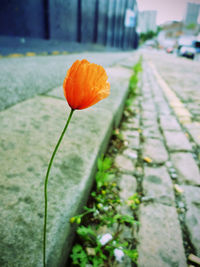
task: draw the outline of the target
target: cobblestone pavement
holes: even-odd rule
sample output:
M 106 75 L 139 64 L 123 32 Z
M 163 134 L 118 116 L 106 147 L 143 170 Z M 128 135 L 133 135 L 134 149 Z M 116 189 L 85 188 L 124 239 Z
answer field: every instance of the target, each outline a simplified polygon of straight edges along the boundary
M 165 78 L 165 80 L 170 87 L 177 95 L 191 114 L 193 120 L 200 122 L 200 86 L 199 88 L 200 80 L 200 62 L 191 60 L 186 58 L 178 58 L 174 55 L 170 55 L 155 53 L 145 53 L 145 56 L 148 60 L 152 60 L 159 71 L 161 76 Z
M 200 129 L 198 120 L 193 121 L 193 116 L 184 104 L 171 86 L 171 82 L 168 86 L 165 80 L 164 72 L 160 71 L 159 64 L 154 64 L 158 57 L 144 57 L 142 77 L 140 86 L 139 95 L 135 100 L 133 107 L 134 116 L 123 121 L 121 126 L 121 130 L 125 140 L 126 148 L 122 154 L 116 156 L 115 161 L 116 166 L 120 169 L 121 177 L 121 184 L 122 196 L 128 197 L 133 194 L 133 190 L 137 191 L 141 196 L 141 202 L 138 213 L 138 216 L 140 224 L 138 233 L 134 235 L 138 241 L 138 251 L 139 255 L 138 262 L 138 267 L 199 266 L 198 264 L 187 259 L 193 254 L 200 258 L 200 184 L 199 161 Z M 182 64 L 182 59 L 177 59 L 176 65 Z M 186 82 L 191 84 L 192 75 Z M 191 66 L 191 62 L 188 61 L 187 69 Z M 191 95 L 191 99 L 195 101 L 196 97 Z M 166 61 L 166 69 L 170 68 Z M 185 88 L 183 94 L 187 95 Z M 198 79 L 196 74 L 194 79 Z M 194 89 L 191 86 L 190 91 Z M 184 75 L 182 72 L 182 79 Z

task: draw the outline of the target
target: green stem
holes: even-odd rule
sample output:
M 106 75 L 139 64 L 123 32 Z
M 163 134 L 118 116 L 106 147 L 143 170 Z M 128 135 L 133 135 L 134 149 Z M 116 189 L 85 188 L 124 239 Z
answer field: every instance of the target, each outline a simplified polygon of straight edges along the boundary
M 48 205 L 47 198 L 47 189 L 48 179 L 51 167 L 56 153 L 60 144 L 67 129 L 72 116 L 74 111 L 72 108 L 71 111 L 69 115 L 68 119 L 65 126 L 57 143 L 54 150 L 49 163 L 45 179 L 44 190 L 45 207 L 44 214 L 44 222 L 43 239 L 43 266 L 45 267 L 46 257 L 46 236 L 47 218 L 47 203 Z

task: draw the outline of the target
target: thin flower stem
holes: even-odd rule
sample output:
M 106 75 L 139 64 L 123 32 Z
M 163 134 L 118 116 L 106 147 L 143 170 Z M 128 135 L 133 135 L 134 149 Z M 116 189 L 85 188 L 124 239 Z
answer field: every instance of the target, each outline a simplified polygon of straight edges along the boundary
M 60 144 L 67 129 L 72 116 L 74 111 L 72 108 L 71 111 L 69 115 L 68 119 L 64 128 L 56 145 L 50 160 L 49 163 L 45 179 L 44 190 L 45 207 L 44 214 L 44 218 L 43 243 L 43 266 L 45 267 L 46 261 L 46 236 L 47 218 L 47 203 L 48 205 L 47 198 L 47 189 L 48 179 L 51 167 L 56 153 Z

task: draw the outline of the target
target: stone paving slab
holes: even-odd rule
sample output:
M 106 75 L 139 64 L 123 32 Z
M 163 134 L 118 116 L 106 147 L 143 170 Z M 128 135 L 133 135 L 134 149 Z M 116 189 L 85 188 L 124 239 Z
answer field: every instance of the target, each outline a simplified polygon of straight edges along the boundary
M 142 101 L 141 106 L 143 111 L 151 112 L 155 113 L 156 112 L 155 107 L 156 106 L 152 103 L 153 102 L 149 100 L 149 98 L 148 96 L 148 100 L 144 101 L 146 100 Z
M 166 104 L 164 105 L 161 103 L 162 104 L 158 103 L 157 104 L 158 110 L 160 114 L 166 116 L 170 116 L 172 113 L 168 106 Z
M 115 159 L 115 165 L 120 171 L 129 173 L 133 173 L 135 168 L 134 169 L 134 164 L 133 160 L 132 160 L 127 157 L 123 155 L 117 155 L 117 157 Z
M 121 131 L 123 132 L 121 132 L 125 141 L 126 142 L 128 143 L 128 147 L 131 149 L 139 149 L 139 134 L 138 130 L 128 129 L 124 130 Z M 139 126 L 138 124 L 137 126 Z
M 160 121 L 161 127 L 163 130 L 176 131 L 180 131 L 181 129 L 181 128 L 175 117 L 171 115 L 172 116 L 167 116 L 161 115 L 160 117 Z
M 151 128 L 149 127 L 155 128 L 157 126 L 158 128 L 157 120 L 156 116 L 154 119 L 148 119 L 148 117 L 142 120 L 142 124 L 144 129 L 147 128 Z
M 186 225 L 189 232 L 192 243 L 196 250 L 197 256 L 200 257 L 200 189 L 199 187 L 189 186 L 183 185 L 185 186 L 181 186 L 184 191 L 183 194 L 185 196 L 186 204 Z
M 142 116 L 144 120 L 151 120 L 149 121 L 154 120 L 152 121 L 157 120 L 156 113 L 157 112 L 150 111 L 149 113 L 148 109 L 146 112 L 146 110 L 142 112 Z
M 42 266 L 42 240 L 43 218 L 43 185 L 48 162 L 54 147 L 66 122 L 69 111 L 66 101 L 52 96 L 38 96 L 32 99 L 27 100 L 1 112 L 0 117 L 1 132 L 0 141 L 1 156 L 0 161 L 0 170 L 1 182 L 0 186 L 1 196 L 1 218 L 0 233 L 1 237 L 0 254 L 0 266 Z M 118 107 L 114 105 L 106 103 L 100 103 L 86 110 L 75 111 L 67 133 L 56 156 L 50 175 L 48 188 L 49 196 L 49 205 L 47 235 L 47 250 L 48 266 L 63 266 L 69 252 L 72 240 L 74 229 L 69 223 L 69 218 L 78 213 L 87 200 L 89 191 L 92 185 L 96 166 L 97 157 L 104 152 L 111 136 L 114 123 L 120 120 L 123 105 L 128 90 L 126 77 L 123 84 L 120 80 L 120 94 L 113 92 L 111 103 L 115 102 Z M 111 81 L 112 90 L 114 90 L 116 82 Z
M 161 139 L 162 141 L 162 137 L 159 130 L 157 123 L 155 125 L 151 126 L 147 126 L 144 128 L 142 133 L 145 138 L 150 138 Z
M 190 142 L 188 140 L 186 136 L 183 132 L 173 131 L 164 130 L 164 134 L 166 141 L 167 146 L 170 151 L 192 151 L 192 146 Z
M 122 174 L 120 178 L 120 181 L 119 186 L 121 189 L 120 194 L 120 198 L 124 201 L 128 200 L 128 198 L 132 196 L 135 192 L 136 194 L 137 189 L 137 185 L 136 178 L 134 176 L 126 174 Z
M 190 134 L 195 142 L 196 144 L 200 146 L 200 122 L 193 122 L 189 123 L 185 123 L 184 126 Z
M 200 175 L 198 167 L 191 153 L 172 153 L 171 156 L 172 161 L 176 171 L 178 175 L 178 179 L 181 184 L 185 184 L 183 183 L 189 184 L 200 185 Z
M 137 138 L 136 136 L 131 138 L 126 139 L 128 143 L 128 146 L 131 148 L 129 149 L 134 149 L 138 150 L 140 146 L 139 143 L 139 137 Z
M 157 164 L 161 164 L 167 161 L 168 159 L 168 154 L 164 146 L 163 141 L 162 143 L 159 139 L 147 138 L 144 143 L 143 148 L 143 156 L 145 157 L 149 157 L 152 161 L 152 162 Z
M 162 267 L 176 266 L 183 267 L 187 267 L 186 261 L 181 233 L 177 215 L 175 208 L 160 204 L 155 203 L 150 205 L 141 205 L 140 210 L 140 218 L 139 241 L 139 245 L 138 250 L 139 254 L 138 265 L 140 267 L 155 267 L 153 266 Z
M 154 168 L 150 167 L 145 167 L 144 170 L 143 188 L 145 196 L 147 199 L 151 199 L 160 203 L 165 204 L 171 205 L 175 206 L 175 201 L 174 197 L 173 188 L 172 184 L 171 179 L 167 171 L 165 166 L 161 166 L 163 167 L 158 167 Z

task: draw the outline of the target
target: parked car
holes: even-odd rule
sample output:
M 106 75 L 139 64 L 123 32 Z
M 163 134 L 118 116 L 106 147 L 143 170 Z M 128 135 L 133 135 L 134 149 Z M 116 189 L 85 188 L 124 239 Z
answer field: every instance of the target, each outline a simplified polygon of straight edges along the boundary
M 194 44 L 195 50 L 196 48 L 196 53 L 199 53 L 200 55 L 200 39 L 196 40 L 195 39 L 193 46 Z
M 181 37 L 178 42 L 178 46 L 177 53 L 178 56 L 183 56 L 188 57 L 193 59 L 194 58 L 200 53 L 200 41 L 195 39 L 197 38 L 196 37 L 184 36 L 186 37 Z
M 196 52 L 195 48 L 191 45 L 192 46 L 181 46 L 181 48 L 179 50 L 178 55 L 180 56 L 184 56 L 190 58 L 192 58 L 193 59 L 196 53 Z

